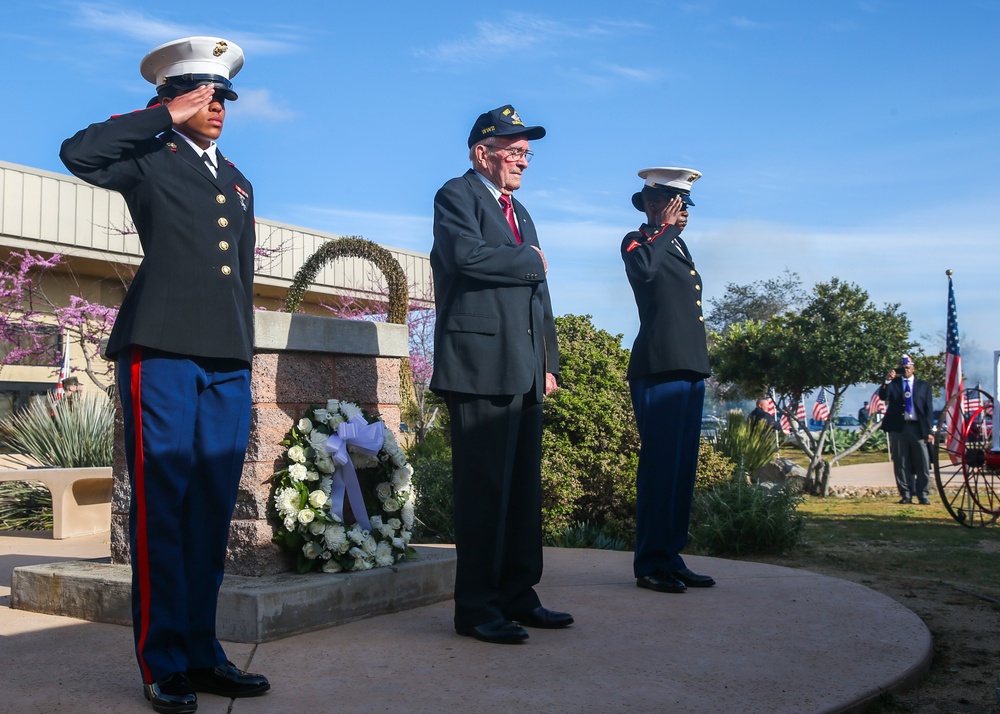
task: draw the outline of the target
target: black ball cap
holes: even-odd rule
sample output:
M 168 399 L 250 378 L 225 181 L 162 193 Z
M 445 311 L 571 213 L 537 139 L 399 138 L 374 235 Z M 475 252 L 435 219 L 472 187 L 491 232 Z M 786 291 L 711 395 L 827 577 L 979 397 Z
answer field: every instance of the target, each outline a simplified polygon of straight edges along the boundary
M 542 126 L 525 126 L 515 109 L 510 105 L 505 105 L 481 114 L 476 121 L 471 130 L 468 142 L 470 148 L 477 143 L 491 136 L 502 136 L 523 135 L 529 140 L 542 139 L 547 132 Z

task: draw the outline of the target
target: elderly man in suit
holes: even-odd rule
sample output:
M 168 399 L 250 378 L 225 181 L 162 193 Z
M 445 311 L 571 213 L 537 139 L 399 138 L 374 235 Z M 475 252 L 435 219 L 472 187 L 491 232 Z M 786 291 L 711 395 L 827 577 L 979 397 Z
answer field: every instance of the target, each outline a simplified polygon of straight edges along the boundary
M 702 312 L 702 279 L 681 234 L 687 224 L 691 184 L 702 176 L 697 170 L 673 167 L 660 167 L 641 170 L 638 175 L 646 181 L 641 191 L 632 195 L 633 206 L 647 215 L 645 223 L 622 239 L 621 254 L 639 313 L 640 326 L 632 350 L 627 374 L 641 443 L 636 485 L 636 540 L 634 570 L 637 586 L 658 592 L 683 593 L 690 587 L 712 587 L 715 579 L 689 570 L 680 554 L 687 541 L 700 439 L 700 423 L 704 397 L 704 380 L 709 374 L 706 334 Z
M 879 398 L 888 405 L 880 427 L 888 433 L 891 445 L 895 477 L 902 504 L 910 504 L 915 495 L 921 505 L 929 505 L 930 463 L 928 449 L 934 438 L 931 432 L 933 424 L 932 390 L 928 382 L 915 378 L 915 366 L 911 357 L 904 354 L 900 359 L 898 368 L 887 372 L 885 383 L 879 388 Z
M 252 185 L 216 148 L 226 114 L 225 101 L 237 99 L 230 80 L 244 64 L 240 47 L 216 37 L 190 37 L 151 50 L 139 67 L 144 77 L 157 86 L 157 103 L 88 127 L 64 142 L 60 154 L 65 165 L 82 180 L 123 194 L 145 255 L 124 299 L 109 340 L 108 355 L 118 361 L 118 386 L 123 409 L 125 448 L 131 484 L 130 529 L 133 623 L 136 653 L 146 697 L 157 712 L 195 712 L 198 691 L 234 698 L 261 694 L 270 689 L 266 677 L 241 672 L 229 661 L 215 635 L 216 607 L 224 569 L 229 529 L 249 435 L 255 231 Z
M 445 399 L 450 414 L 457 562 L 454 623 L 457 633 L 491 643 L 514 644 L 529 638 L 523 627 L 560 628 L 573 624 L 572 615 L 543 608 L 534 589 L 542 574 L 540 462 L 543 396 L 555 390 L 558 359 L 555 328 L 546 280 L 547 264 L 529 213 L 513 196 L 531 159 L 530 142 L 546 135 L 543 127 L 525 125 L 513 107 L 506 105 L 479 115 L 468 138 L 472 170 L 447 182 L 436 194 L 434 205 L 434 242 L 430 257 L 436 298 L 435 368 L 430 387 Z

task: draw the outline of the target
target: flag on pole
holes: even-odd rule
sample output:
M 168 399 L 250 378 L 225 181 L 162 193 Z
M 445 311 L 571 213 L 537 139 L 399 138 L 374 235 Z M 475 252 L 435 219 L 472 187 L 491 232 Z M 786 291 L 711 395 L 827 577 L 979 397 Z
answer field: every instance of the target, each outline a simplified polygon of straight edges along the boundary
M 813 418 L 817 421 L 825 422 L 829 419 L 830 415 L 829 409 L 827 403 L 825 387 L 821 387 L 813 408 Z
M 876 414 L 884 414 L 886 408 L 883 402 L 880 398 L 877 389 L 869 400 L 868 415 L 873 416 Z
M 796 411 L 796 417 L 799 422 L 804 426 L 806 423 L 807 413 L 805 404 L 805 400 L 804 396 L 801 396 Z
M 791 424 L 786 412 L 783 409 L 780 419 L 780 424 L 782 432 L 787 435 L 791 433 L 792 429 Z
M 64 335 L 63 354 L 62 364 L 60 370 L 54 397 L 57 400 L 62 398 L 65 393 L 64 382 L 70 375 L 70 346 L 68 333 Z
M 963 402 L 964 400 L 964 411 L 967 413 L 975 412 L 981 408 L 982 404 L 978 384 L 976 390 L 970 390 L 964 393 Z
M 766 398 L 766 403 L 763 410 L 768 413 L 771 417 L 775 418 L 777 417 L 775 401 L 775 394 L 772 386 L 768 391 Z
M 946 403 L 955 395 L 963 391 L 959 334 L 956 305 L 951 274 L 948 269 L 948 296 L 945 375 L 946 379 L 945 392 Z M 959 463 L 962 447 L 962 441 L 960 437 L 964 421 L 962 411 L 961 399 L 956 399 L 948 414 L 944 415 L 947 432 L 946 448 L 953 464 Z

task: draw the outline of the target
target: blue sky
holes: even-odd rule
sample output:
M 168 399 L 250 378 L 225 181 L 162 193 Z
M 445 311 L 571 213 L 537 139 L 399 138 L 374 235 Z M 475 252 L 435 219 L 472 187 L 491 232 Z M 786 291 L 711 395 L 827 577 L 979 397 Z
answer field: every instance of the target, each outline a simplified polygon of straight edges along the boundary
M 1000 1 L 960 0 L 944 5 L 923 0 L 804 2 L 797 0 L 664 0 L 539 2 L 522 11 L 452 0 L 431 3 L 245 2 L 230 4 L 38 0 L 5 0 L 0 10 L 4 111 L 0 113 L 0 160 L 64 172 L 56 154 L 61 140 L 91 122 L 143 106 L 153 91 L 137 72 L 140 58 L 156 44 L 193 34 L 220 35 L 242 45 L 247 65 L 234 81 L 241 99 L 230 106 L 221 147 L 254 183 L 259 216 L 423 252 L 430 250 L 433 194 L 444 181 L 468 169 L 466 137 L 478 113 L 511 102 L 526 122 L 547 127 L 518 196 L 533 214 L 546 253 L 555 312 L 593 314 L 596 325 L 633 341 L 637 315 L 618 255 L 619 239 L 642 220 L 628 200 L 641 183 L 635 171 L 651 165 L 687 166 L 702 171 L 686 239 L 704 276 L 707 297 L 720 296 L 726 284 L 772 278 L 786 268 L 799 273 L 807 287 L 835 276 L 862 285 L 878 304 L 899 301 L 928 352 L 942 349 L 946 314 L 946 268 L 954 269 L 966 372 L 992 390 L 989 361 L 1000 344 L 997 282 L 1000 268 L 1000 84 Z M 205 8 L 227 11 L 207 18 Z

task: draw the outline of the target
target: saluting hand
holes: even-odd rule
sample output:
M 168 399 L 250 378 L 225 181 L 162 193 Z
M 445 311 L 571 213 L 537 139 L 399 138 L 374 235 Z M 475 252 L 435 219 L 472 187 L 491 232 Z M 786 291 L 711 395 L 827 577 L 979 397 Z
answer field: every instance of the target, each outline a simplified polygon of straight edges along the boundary
M 661 224 L 677 225 L 681 217 L 681 214 L 684 209 L 684 204 L 680 195 L 675 195 L 662 210 L 659 219 Z
M 185 122 L 211 103 L 215 93 L 215 87 L 211 85 L 204 85 L 192 91 L 178 96 L 169 100 L 165 99 L 161 101 L 169 110 L 173 124 L 181 124 Z

